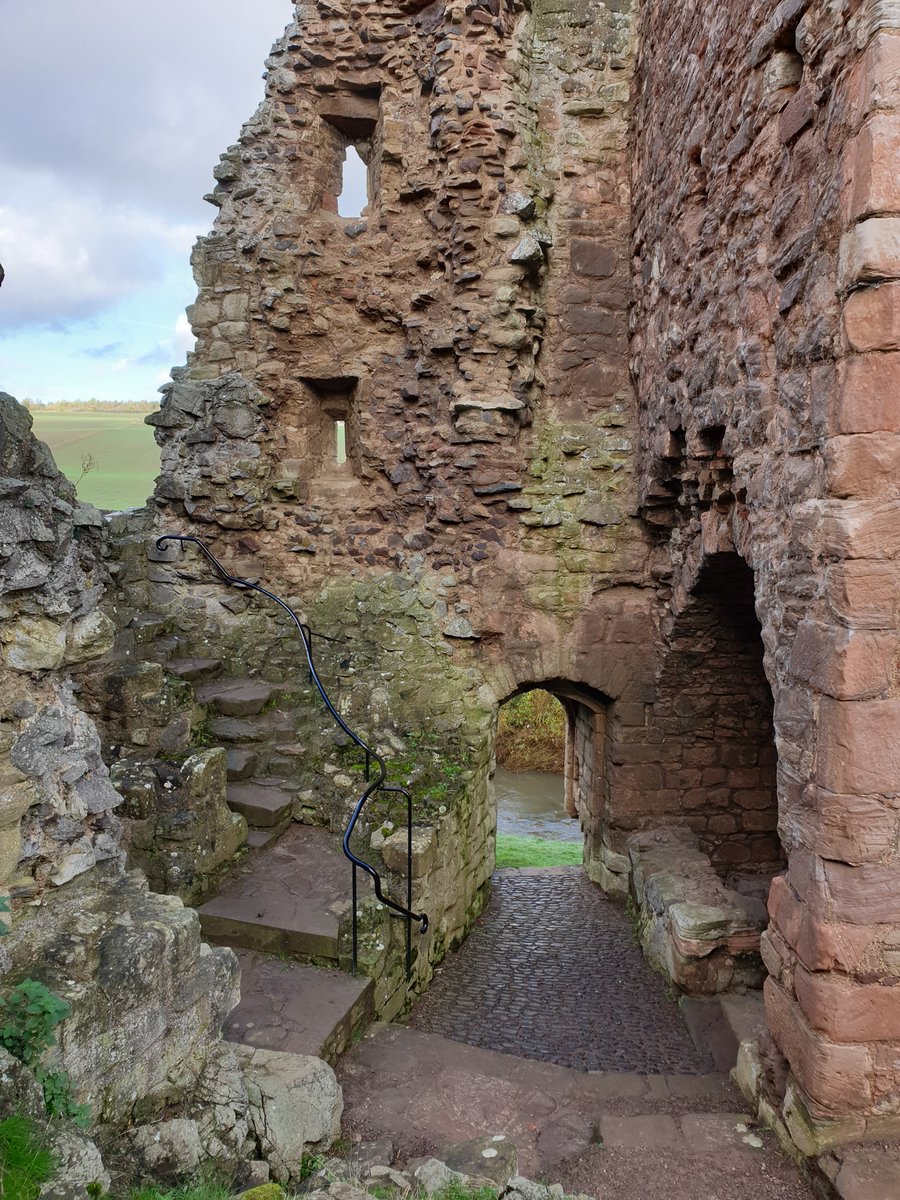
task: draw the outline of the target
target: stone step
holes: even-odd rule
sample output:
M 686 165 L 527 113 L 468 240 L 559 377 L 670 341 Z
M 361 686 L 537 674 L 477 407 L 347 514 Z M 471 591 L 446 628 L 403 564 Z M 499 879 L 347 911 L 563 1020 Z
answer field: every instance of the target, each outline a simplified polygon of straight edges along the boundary
M 248 825 L 265 828 L 270 828 L 281 825 L 290 818 L 294 800 L 294 793 L 285 789 L 290 786 L 283 780 L 252 780 L 245 783 L 231 783 L 227 789 L 227 802 L 230 808 L 246 818 Z
M 263 741 L 278 735 L 293 735 L 294 728 L 293 719 L 287 714 L 272 709 L 261 713 L 241 718 L 236 717 L 220 716 L 210 722 L 209 731 L 219 744 L 232 743 L 242 744 Z
M 229 1017 L 224 1030 L 226 1038 L 249 1046 L 320 1057 L 333 1065 L 371 1019 L 373 1011 L 373 985 L 371 980 L 249 951 L 238 951 L 241 968 L 241 1002 Z
M 217 673 L 222 667 L 222 660 L 213 658 L 173 658 L 165 665 L 168 673 L 188 682 L 194 682 L 209 678 Z
M 202 703 L 210 706 L 224 716 L 241 718 L 259 715 L 269 703 L 275 694 L 275 690 L 271 685 L 259 680 L 226 679 L 216 680 L 197 689 L 197 699 Z
M 285 953 L 300 958 L 337 962 L 339 957 L 339 919 L 349 906 L 351 879 L 350 866 L 341 851 L 339 840 L 325 829 L 293 824 L 275 844 L 250 853 L 224 884 L 219 894 L 199 909 L 203 934 L 207 941 L 270 953 Z M 372 890 L 367 877 L 360 876 L 360 894 L 365 897 Z
M 230 782 L 246 781 L 252 777 L 258 764 L 258 755 L 256 751 L 244 746 L 236 746 L 227 749 L 227 777 Z
M 249 826 L 246 843 L 250 849 L 264 849 L 274 844 L 284 834 L 291 824 L 290 818 L 273 827 L 259 827 Z

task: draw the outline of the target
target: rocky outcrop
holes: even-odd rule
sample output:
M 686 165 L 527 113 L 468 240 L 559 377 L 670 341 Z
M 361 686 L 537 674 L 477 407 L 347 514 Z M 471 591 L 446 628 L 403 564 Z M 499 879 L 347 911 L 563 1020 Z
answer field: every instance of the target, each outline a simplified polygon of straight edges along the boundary
M 236 1048 L 248 1088 L 250 1123 L 262 1156 L 268 1163 L 276 1180 L 285 1183 L 299 1183 L 303 1175 L 305 1154 L 326 1149 L 338 1138 L 343 1104 L 341 1090 L 330 1065 L 316 1058 L 244 1046 Z

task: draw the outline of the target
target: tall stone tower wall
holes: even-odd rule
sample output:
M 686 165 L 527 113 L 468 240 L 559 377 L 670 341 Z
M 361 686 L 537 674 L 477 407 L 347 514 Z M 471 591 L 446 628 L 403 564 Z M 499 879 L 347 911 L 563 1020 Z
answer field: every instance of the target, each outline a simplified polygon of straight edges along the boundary
M 635 225 L 633 351 L 641 414 L 640 499 L 646 519 L 666 531 L 673 574 L 668 608 L 676 625 L 699 572 L 717 555 L 737 553 L 752 569 L 774 711 L 778 766 L 778 830 L 790 864 L 769 895 L 772 922 L 763 942 L 768 1020 L 791 1069 L 783 1111 L 800 1145 L 895 1129 L 898 1116 L 896 934 L 898 736 L 895 536 L 897 481 L 895 300 L 897 183 L 898 21 L 895 6 L 881 3 L 785 3 L 642 5 L 634 126 Z

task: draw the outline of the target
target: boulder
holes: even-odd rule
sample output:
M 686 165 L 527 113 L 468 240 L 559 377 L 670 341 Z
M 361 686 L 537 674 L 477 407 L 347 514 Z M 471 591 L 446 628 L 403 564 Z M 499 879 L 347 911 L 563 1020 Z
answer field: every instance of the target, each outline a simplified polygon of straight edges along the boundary
M 53 1175 L 45 1182 L 40 1192 L 41 1200 L 86 1200 L 97 1188 L 90 1185 L 99 1185 L 99 1194 L 106 1194 L 111 1184 L 110 1177 L 104 1166 L 100 1152 L 88 1135 L 68 1124 L 54 1121 L 47 1126 L 47 1145 L 55 1164 Z
M 245 1076 L 250 1106 L 250 1121 L 262 1154 L 269 1162 L 276 1181 L 287 1183 L 300 1182 L 304 1151 L 310 1146 L 327 1146 L 339 1136 L 343 1101 L 341 1091 L 331 1066 L 317 1058 L 237 1045 L 236 1050 Z
M 132 1154 L 139 1167 L 154 1177 L 173 1180 L 189 1175 L 197 1170 L 203 1156 L 203 1148 L 198 1127 L 192 1119 L 177 1118 L 167 1121 L 138 1127 L 131 1135 Z

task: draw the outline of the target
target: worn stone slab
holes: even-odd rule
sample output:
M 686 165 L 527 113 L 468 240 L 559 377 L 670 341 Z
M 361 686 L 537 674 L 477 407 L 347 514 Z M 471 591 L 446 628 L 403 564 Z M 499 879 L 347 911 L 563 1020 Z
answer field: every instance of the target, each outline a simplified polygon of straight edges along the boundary
M 354 978 L 340 971 L 319 968 L 250 951 L 238 951 L 241 970 L 241 1002 L 226 1021 L 225 1035 L 229 1040 L 251 1046 L 319 1057 L 333 1064 L 352 1041 L 354 1034 L 370 1019 L 372 1011 L 372 981 L 362 977 Z
M 673 1117 L 665 1114 L 642 1114 L 622 1117 L 617 1116 L 603 1117 L 599 1124 L 600 1133 L 604 1144 L 613 1147 L 657 1149 L 678 1144 L 682 1136 L 678 1125 Z
M 835 1187 L 840 1200 L 896 1200 L 900 1193 L 900 1146 L 888 1146 L 858 1147 L 843 1152 L 841 1168 L 835 1181 Z
M 254 680 L 219 679 L 198 689 L 197 697 L 200 702 L 209 705 L 222 715 L 241 718 L 260 714 L 272 698 L 274 691 L 272 686 L 262 681 Z
M 229 784 L 227 791 L 227 803 L 232 810 L 244 816 L 250 825 L 263 828 L 277 826 L 290 817 L 295 795 L 286 791 L 279 785 L 281 781 L 272 780 Z
M 204 937 L 216 943 L 271 953 L 283 952 L 305 958 L 338 959 L 339 918 L 349 904 L 351 880 L 350 866 L 342 854 L 338 840 L 325 829 L 293 824 L 276 844 L 251 854 L 229 879 L 218 895 L 199 910 Z M 359 880 L 363 894 L 368 894 L 365 880 Z

